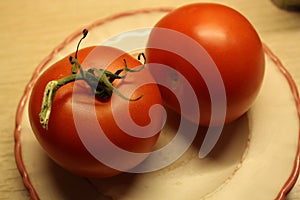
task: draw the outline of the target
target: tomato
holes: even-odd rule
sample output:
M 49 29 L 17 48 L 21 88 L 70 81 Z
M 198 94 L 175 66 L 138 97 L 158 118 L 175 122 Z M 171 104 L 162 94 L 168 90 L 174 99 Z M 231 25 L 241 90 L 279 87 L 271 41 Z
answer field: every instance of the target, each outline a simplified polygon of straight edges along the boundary
M 112 83 L 115 88 L 124 96 L 129 95 L 130 101 L 122 98 L 113 92 L 112 96 L 106 99 L 96 98 L 91 86 L 84 80 L 78 80 L 66 84 L 60 87 L 55 94 L 47 127 L 43 127 L 40 121 L 40 114 L 43 101 L 44 91 L 46 86 L 50 81 L 60 79 L 72 75 L 69 55 L 54 64 L 39 76 L 33 87 L 29 102 L 29 116 L 31 127 L 38 141 L 50 158 L 66 170 L 84 177 L 110 177 L 132 168 L 142 162 L 153 148 L 157 140 L 162 124 L 162 116 L 158 111 L 154 119 L 150 119 L 149 114 L 149 109 L 155 105 L 161 105 L 162 101 L 159 89 L 155 83 L 151 83 L 141 84 L 143 80 L 153 80 L 149 71 L 145 68 L 138 72 L 128 72 L 126 76 L 121 79 L 115 79 Z M 82 67 L 86 70 L 90 68 L 101 68 L 114 73 L 118 70 L 124 68 L 124 58 L 129 68 L 133 69 L 141 66 L 140 61 L 128 54 L 118 49 L 105 46 L 98 46 L 96 47 L 88 47 L 78 51 L 78 62 L 82 63 Z M 99 134 L 99 127 L 101 127 L 106 137 L 117 147 L 129 152 L 140 153 L 146 153 L 145 155 L 135 158 L 114 153 L 110 146 L 105 143 L 94 138 L 93 136 Z M 136 126 L 145 126 L 151 123 L 154 129 L 144 129 L 134 135 L 130 135 L 127 131 L 131 128 L 131 124 L 125 129 L 117 125 L 116 117 L 123 119 L 128 118 L 127 113 L 129 114 Z M 121 165 L 123 170 L 117 169 L 98 159 L 82 140 L 84 137 L 89 138 L 90 145 L 97 148 L 109 159 Z M 152 134 L 152 130 L 157 130 Z
M 263 46 L 258 34 L 249 21 L 241 14 L 233 9 L 223 5 L 211 3 L 196 3 L 182 6 L 172 11 L 157 22 L 149 37 L 146 51 L 147 63 L 159 63 L 170 67 L 185 77 L 189 82 L 195 92 L 199 104 L 200 116 L 200 120 L 195 120 L 192 108 L 190 113 L 181 113 L 191 120 L 204 126 L 215 125 L 232 122 L 248 111 L 251 106 L 254 102 L 258 94 L 263 81 L 265 67 Z M 195 66 L 188 61 L 185 57 L 171 50 L 165 48 L 168 44 L 172 50 L 176 48 L 190 57 L 196 58 L 201 56 L 198 52 L 190 46 L 172 36 L 171 31 L 183 34 L 188 38 L 194 41 L 206 51 L 214 63 L 218 71 L 224 85 L 226 105 L 224 115 L 226 120 L 216 119 L 212 119 L 212 108 L 219 105 L 212 105 L 211 98 L 208 88 L 212 86 L 207 84 L 203 76 L 199 71 L 208 69 L 209 66 L 205 66 L 205 60 L 199 61 L 199 66 Z M 182 82 L 179 77 L 171 73 L 165 73 L 165 78 L 172 82 L 173 88 L 160 87 L 163 99 L 166 105 L 180 113 L 180 106 L 178 101 L 173 93 L 177 93 L 184 97 L 187 96 L 185 89 L 181 87 Z M 159 68 L 154 66 L 150 69 L 154 75 L 160 73 Z M 170 34 L 166 30 L 164 34 L 158 33 L 157 29 L 164 29 L 169 30 Z M 214 79 L 214 77 L 204 77 L 208 80 Z

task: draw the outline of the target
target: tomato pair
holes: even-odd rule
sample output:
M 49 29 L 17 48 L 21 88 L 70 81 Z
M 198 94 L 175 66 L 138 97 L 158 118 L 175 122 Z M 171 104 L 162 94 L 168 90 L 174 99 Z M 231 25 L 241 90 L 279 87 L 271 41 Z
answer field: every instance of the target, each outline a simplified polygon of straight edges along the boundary
M 106 177 L 113 176 L 130 169 L 141 163 L 153 149 L 159 135 L 163 119 L 163 112 L 156 112 L 154 117 L 150 119 L 149 111 L 152 106 L 165 104 L 192 121 L 205 125 L 221 125 L 233 121 L 245 113 L 250 108 L 258 93 L 264 76 L 264 55 L 261 41 L 253 27 L 241 14 L 230 8 L 216 4 L 201 3 L 184 6 L 176 9 L 165 16 L 158 22 L 150 35 L 146 52 L 147 63 L 159 63 L 170 67 L 187 79 L 194 91 L 199 104 L 200 115 L 200 119 L 195 120 L 193 111 L 181 113 L 180 102 L 175 98 L 174 92 L 185 98 L 185 90 L 181 88 L 182 80 L 175 74 L 164 74 L 166 80 L 172 82 L 174 88 L 159 87 L 155 82 L 156 74 L 160 72 L 158 66 L 146 68 L 136 59 L 130 55 L 115 48 L 102 46 L 85 48 L 77 51 L 71 57 L 67 56 L 50 67 L 40 76 L 33 87 L 29 103 L 29 117 L 32 128 L 40 144 L 51 158 L 62 167 L 76 174 L 87 177 Z M 212 105 L 211 100 L 209 86 L 205 80 L 212 77 L 204 77 L 194 65 L 187 59 L 158 45 L 168 39 L 171 44 L 177 44 L 166 33 L 165 38 L 155 32 L 155 28 L 161 28 L 182 34 L 191 39 L 204 49 L 211 59 L 216 67 L 221 78 L 225 93 L 226 105 L 225 120 L 211 118 Z M 108 143 L 94 140 L 93 135 L 103 133 L 114 146 L 128 152 L 141 153 L 146 155 L 133 160 L 131 156 L 115 154 Z M 184 54 L 197 58 L 198 53 L 183 43 L 179 47 Z M 93 148 L 101 151 L 104 162 L 99 160 Z M 132 126 L 146 126 L 151 124 L 150 129 L 136 129 Z M 110 161 L 121 165 L 120 169 L 108 164 Z M 148 84 L 142 84 L 144 80 L 148 80 Z M 123 118 L 126 122 L 120 127 Z M 109 159 L 107 164 L 104 159 Z M 202 63 L 201 67 L 206 68 Z

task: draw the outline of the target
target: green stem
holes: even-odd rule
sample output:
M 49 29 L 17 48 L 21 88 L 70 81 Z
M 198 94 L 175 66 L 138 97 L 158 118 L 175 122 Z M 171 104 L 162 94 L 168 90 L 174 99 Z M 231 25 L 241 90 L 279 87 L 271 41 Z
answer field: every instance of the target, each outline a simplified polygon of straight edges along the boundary
M 91 88 L 96 95 L 102 99 L 106 99 L 110 98 L 113 92 L 114 92 L 119 96 L 125 100 L 130 101 L 136 101 L 140 99 L 142 95 L 134 99 L 129 98 L 124 96 L 120 91 L 113 86 L 108 77 L 114 78 L 112 80 L 124 78 L 124 77 L 110 72 L 102 69 L 93 69 L 89 71 L 84 71 L 81 67 L 76 58 L 73 62 L 73 65 L 76 65 L 80 69 L 79 73 L 70 75 L 66 77 L 57 80 L 53 80 L 49 82 L 46 86 L 44 93 L 41 110 L 40 115 L 40 122 L 43 128 L 48 129 L 48 124 L 51 112 L 53 101 L 57 91 L 59 88 L 71 82 L 78 80 L 84 80 Z M 130 72 L 135 72 L 134 70 Z M 93 72 L 97 72 L 96 74 Z
M 70 56 L 71 70 L 72 74 L 66 77 L 57 80 L 53 80 L 49 82 L 46 86 L 42 102 L 41 111 L 39 115 L 40 117 L 40 122 L 43 128 L 48 129 L 48 124 L 51 112 L 52 106 L 57 90 L 61 87 L 71 82 L 78 80 L 84 80 L 91 88 L 95 94 L 96 97 L 99 97 L 104 100 L 110 98 L 113 92 L 122 98 L 129 101 L 136 101 L 142 97 L 142 95 L 134 99 L 128 98 L 126 97 L 111 84 L 116 79 L 120 79 L 124 78 L 128 72 L 137 72 L 141 71 L 144 67 L 144 65 L 137 69 L 133 70 L 128 67 L 125 58 L 124 60 L 125 68 L 119 70 L 115 73 L 113 73 L 103 69 L 95 69 L 95 68 L 85 71 L 82 67 L 77 59 L 77 55 L 80 43 L 87 35 L 88 31 L 85 29 L 83 32 L 83 36 L 80 40 L 77 46 L 75 57 Z M 138 59 L 140 60 L 141 55 L 145 58 L 144 54 L 139 54 Z M 125 75 L 119 76 L 122 71 L 125 71 Z

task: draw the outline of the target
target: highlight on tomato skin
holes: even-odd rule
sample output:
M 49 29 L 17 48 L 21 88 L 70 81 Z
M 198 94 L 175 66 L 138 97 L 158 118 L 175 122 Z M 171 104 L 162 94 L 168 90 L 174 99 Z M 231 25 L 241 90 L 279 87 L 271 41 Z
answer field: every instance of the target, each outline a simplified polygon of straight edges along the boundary
M 195 3 L 182 6 L 174 10 L 167 14 L 158 21 L 150 34 L 146 50 L 147 64 L 158 63 L 171 67 L 183 75 L 189 81 L 197 96 L 199 104 L 200 114 L 200 120 L 196 122 L 193 118 L 193 111 L 190 113 L 181 113 L 179 104 L 174 98 L 173 91 L 160 87 L 161 93 L 165 104 L 182 115 L 194 122 L 204 126 L 217 125 L 222 125 L 223 122 L 228 123 L 232 122 L 248 111 L 259 93 L 264 78 L 265 66 L 263 46 L 258 34 L 252 24 L 241 14 L 237 11 L 229 7 L 220 4 L 212 3 Z M 180 42 L 167 33 L 163 34 L 156 34 L 157 29 L 163 29 L 182 34 L 198 43 L 198 45 L 204 48 L 211 58 L 217 67 L 223 81 L 226 94 L 226 116 L 224 122 L 211 118 L 211 111 L 213 107 L 208 89 L 212 85 L 207 85 L 199 71 L 205 70 L 205 66 L 201 66 L 201 61 L 198 66 L 194 66 L 184 57 L 175 53 L 172 49 L 179 49 L 194 58 L 201 56 L 182 41 Z M 174 79 L 172 74 L 165 74 L 165 77 L 179 86 L 181 85 L 181 79 Z M 179 87 L 174 87 L 175 92 L 180 93 L 185 97 L 185 90 Z M 159 69 L 153 67 L 150 71 L 155 75 Z M 164 49 L 162 45 L 166 43 L 170 45 L 169 49 Z
M 90 152 L 82 141 L 82 137 L 88 138 L 89 142 L 119 165 L 121 169 L 128 170 L 139 164 L 147 157 L 147 153 L 151 152 L 159 136 L 162 125 L 162 113 L 157 112 L 155 118 L 149 119 L 149 111 L 152 106 L 157 105 L 162 105 L 162 99 L 158 87 L 155 83 L 149 71 L 145 68 L 138 72 L 127 73 L 125 78 L 113 80 L 112 85 L 121 92 L 124 96 L 131 95 L 127 98 L 138 99 L 134 101 L 124 99 L 116 94 L 107 99 L 102 101 L 95 97 L 95 93 L 87 82 L 83 80 L 79 80 L 65 84 L 58 89 L 53 100 L 50 117 L 46 129 L 40 122 L 40 115 L 45 88 L 50 81 L 64 78 L 72 75 L 70 59 L 68 55 L 51 66 L 41 74 L 33 86 L 29 101 L 29 106 L 28 111 L 31 127 L 38 141 L 49 157 L 63 168 L 71 172 L 80 176 L 98 178 L 109 177 L 117 175 L 123 172 L 100 161 Z M 78 51 L 78 63 L 85 63 L 83 67 L 84 71 L 90 68 L 101 68 L 114 73 L 119 70 L 124 68 L 124 58 L 129 69 L 137 69 L 142 66 L 141 62 L 127 53 L 115 48 L 104 46 L 99 46 L 95 47 L 87 47 Z M 131 113 L 129 118 L 139 126 L 145 126 L 151 122 L 159 131 L 150 134 L 151 130 L 146 128 L 144 132 L 135 133 L 135 136 L 130 135 L 120 127 L 118 125 L 114 115 L 118 115 L 124 119 L 128 119 L 127 112 Z M 91 136 L 99 134 L 99 126 L 101 127 L 105 136 L 111 141 L 114 146 L 123 149 L 125 152 L 146 153 L 141 156 L 135 158 L 131 156 L 119 157 L 116 154 L 112 155 L 111 147 L 106 145 L 101 141 L 96 140 Z M 150 84 L 141 85 L 134 80 L 149 80 Z M 77 131 L 79 126 L 85 130 Z M 125 72 L 119 74 L 121 77 Z M 97 56 L 88 56 L 92 54 Z

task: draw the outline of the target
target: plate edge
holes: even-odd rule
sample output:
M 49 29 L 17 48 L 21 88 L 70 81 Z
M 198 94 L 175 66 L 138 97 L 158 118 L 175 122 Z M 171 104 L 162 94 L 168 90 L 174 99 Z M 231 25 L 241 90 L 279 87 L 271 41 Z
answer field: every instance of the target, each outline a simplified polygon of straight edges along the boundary
M 291 75 L 284 66 L 281 61 L 271 50 L 264 42 L 263 45 L 264 51 L 285 77 L 290 87 L 293 97 L 295 101 L 295 105 L 297 110 L 298 119 L 299 125 L 300 123 L 300 102 L 298 89 L 296 84 L 294 80 Z M 282 187 L 279 193 L 276 198 L 276 200 L 283 200 L 285 199 L 287 195 L 294 186 L 295 185 L 299 175 L 300 165 L 300 130 L 298 130 L 298 146 L 297 151 L 295 156 L 294 165 L 290 175 Z

